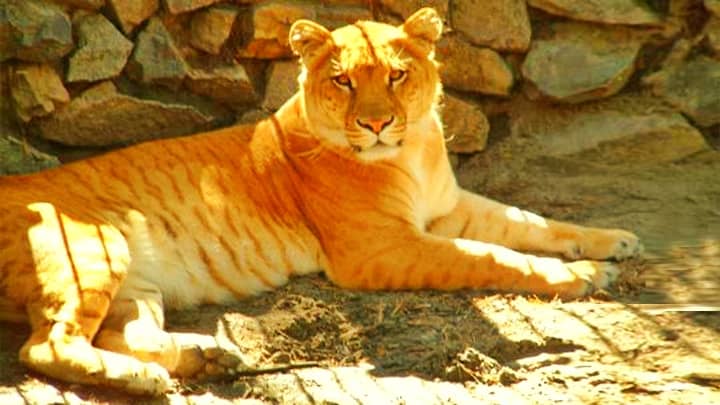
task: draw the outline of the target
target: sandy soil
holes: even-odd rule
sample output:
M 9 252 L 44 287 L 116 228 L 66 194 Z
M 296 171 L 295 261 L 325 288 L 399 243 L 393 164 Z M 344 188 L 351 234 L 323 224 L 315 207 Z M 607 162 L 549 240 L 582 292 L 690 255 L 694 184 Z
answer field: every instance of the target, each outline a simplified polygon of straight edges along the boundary
M 422 404 L 429 403 L 649 403 L 720 403 L 720 187 L 720 152 L 707 152 L 673 163 L 606 164 L 590 155 L 555 158 L 516 158 L 503 140 L 492 143 L 486 153 L 456 160 L 460 183 L 493 197 L 554 218 L 594 225 L 630 228 L 645 240 L 646 256 L 621 264 L 626 272 L 612 290 L 575 302 L 474 291 L 450 293 L 431 292 L 361 293 L 337 289 L 321 276 L 300 277 L 281 290 L 226 307 L 204 307 L 196 311 L 168 314 L 170 330 L 208 333 L 239 348 L 245 360 L 258 366 L 258 370 L 212 382 L 179 381 L 175 392 L 162 399 L 140 398 L 141 403 L 394 403 Z M 66 385 L 29 372 L 17 363 L 16 352 L 29 331 L 23 326 L 0 324 L 0 403 L 138 403 L 138 399 L 100 389 Z

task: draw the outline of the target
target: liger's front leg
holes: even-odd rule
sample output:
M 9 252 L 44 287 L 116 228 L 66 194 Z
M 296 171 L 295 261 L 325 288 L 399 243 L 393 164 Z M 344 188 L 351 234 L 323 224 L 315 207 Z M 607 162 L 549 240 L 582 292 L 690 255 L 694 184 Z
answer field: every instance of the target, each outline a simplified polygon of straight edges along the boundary
M 520 292 L 574 298 L 586 295 L 611 283 L 618 274 L 617 268 L 611 263 L 588 261 L 565 263 L 559 259 L 534 256 L 517 252 L 501 246 L 472 240 L 456 238 L 452 239 L 417 231 L 410 226 L 391 227 L 387 225 L 382 229 L 365 229 L 339 233 L 326 248 L 329 264 L 325 271 L 331 280 L 342 287 L 372 290 L 397 290 L 429 288 L 447 290 L 463 288 L 474 288 L 489 289 L 504 292 Z
M 557 253 L 571 259 L 579 259 L 584 258 L 597 260 L 614 259 L 623 259 L 637 255 L 643 250 L 637 236 L 625 230 L 592 228 L 546 219 L 530 212 L 511 207 L 467 191 L 461 190 L 458 203 L 451 213 L 435 220 L 428 227 L 429 232 L 447 237 L 471 239 L 500 245 L 513 249 L 527 251 Z

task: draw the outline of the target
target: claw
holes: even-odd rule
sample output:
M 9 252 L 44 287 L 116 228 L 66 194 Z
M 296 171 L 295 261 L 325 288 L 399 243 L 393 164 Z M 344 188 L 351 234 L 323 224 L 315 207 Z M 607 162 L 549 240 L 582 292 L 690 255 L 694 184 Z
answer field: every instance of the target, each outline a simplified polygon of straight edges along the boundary
M 202 349 L 198 346 L 191 347 L 183 348 L 183 356 L 181 366 L 174 372 L 178 377 L 185 378 L 202 380 L 207 379 L 215 379 L 235 375 L 238 368 L 245 366 L 240 356 L 226 349 L 214 346 Z
M 608 262 L 600 262 L 583 260 L 570 263 L 567 265 L 578 278 L 584 282 L 584 287 L 577 296 L 583 296 L 592 295 L 595 291 L 607 288 L 611 284 L 619 277 L 620 269 L 613 264 Z

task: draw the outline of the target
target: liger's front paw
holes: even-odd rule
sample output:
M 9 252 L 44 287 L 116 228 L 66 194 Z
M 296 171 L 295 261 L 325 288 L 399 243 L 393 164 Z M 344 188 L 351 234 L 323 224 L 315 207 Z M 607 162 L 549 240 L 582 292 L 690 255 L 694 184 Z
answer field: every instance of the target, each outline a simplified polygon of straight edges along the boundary
M 572 272 L 580 278 L 588 283 L 589 291 L 586 291 L 586 294 L 590 293 L 595 290 L 607 288 L 609 286 L 617 279 L 620 274 L 620 269 L 613 263 L 584 260 L 570 263 L 569 262 L 568 266 Z
M 592 294 L 598 290 L 605 289 L 617 279 L 620 274 L 620 270 L 614 263 L 589 260 L 584 260 L 567 263 L 558 259 L 542 257 L 534 257 L 530 256 L 528 260 L 536 274 L 542 277 L 542 282 L 536 282 L 529 286 L 526 291 L 558 296 L 565 299 L 573 299 L 582 297 Z
M 625 230 L 613 229 L 589 229 L 580 236 L 578 240 L 573 241 L 565 252 L 565 256 L 575 260 L 583 258 L 598 260 L 621 260 L 640 255 L 643 251 L 643 247 L 638 237 L 634 234 Z
M 643 246 L 637 236 L 630 232 L 622 230 L 610 230 L 611 235 L 610 237 L 615 240 L 609 244 L 610 246 L 608 254 L 605 258 L 610 259 L 621 260 L 640 255 L 643 250 Z
M 567 263 L 567 268 L 576 276 L 579 283 L 577 283 L 578 289 L 572 294 L 564 294 L 570 298 L 575 298 L 590 295 L 598 290 L 607 288 L 617 279 L 620 274 L 620 269 L 614 264 L 610 262 L 602 262 L 586 260 Z

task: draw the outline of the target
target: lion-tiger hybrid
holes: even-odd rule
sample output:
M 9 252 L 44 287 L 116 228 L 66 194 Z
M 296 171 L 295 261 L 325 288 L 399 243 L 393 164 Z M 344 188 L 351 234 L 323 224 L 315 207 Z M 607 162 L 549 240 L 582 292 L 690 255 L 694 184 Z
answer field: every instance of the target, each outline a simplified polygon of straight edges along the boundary
M 481 197 L 458 187 L 446 154 L 445 141 L 437 110 L 441 89 L 433 51 L 443 26 L 435 10 L 424 7 L 398 27 L 364 20 L 332 31 L 305 19 L 292 24 L 289 41 L 303 66 L 299 91 L 275 115 L 254 125 L 227 128 L 183 138 L 145 143 L 40 173 L 0 178 L 0 320 L 29 322 L 33 332 L 18 354 L 22 363 L 39 372 L 69 382 L 117 387 L 133 393 L 159 394 L 171 387 L 170 375 L 190 376 L 198 370 L 186 370 L 189 356 L 198 356 L 187 336 L 163 331 L 163 308 L 226 302 L 281 286 L 290 276 L 323 270 L 331 281 L 344 288 L 374 290 L 479 288 L 576 298 L 608 284 L 618 272 L 614 264 L 589 260 L 570 262 L 524 254 L 511 249 L 557 253 L 571 259 L 620 259 L 639 253 L 638 237 L 627 231 L 589 228 L 555 221 Z

